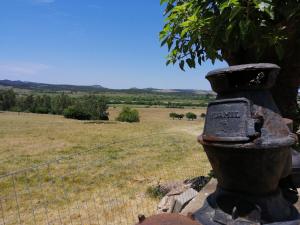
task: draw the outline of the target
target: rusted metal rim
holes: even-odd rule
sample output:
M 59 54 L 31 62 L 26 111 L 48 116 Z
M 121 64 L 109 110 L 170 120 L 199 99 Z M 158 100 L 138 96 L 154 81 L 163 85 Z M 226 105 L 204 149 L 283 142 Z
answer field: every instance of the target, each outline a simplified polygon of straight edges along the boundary
M 141 224 L 139 225 L 202 225 L 202 224 L 185 216 L 183 216 L 179 214 L 162 214 L 158 215 L 152 216 L 146 219 L 144 219 L 137 224 L 137 225 Z
M 260 64 L 247 64 L 243 65 L 231 66 L 226 68 L 214 70 L 208 73 L 206 77 L 210 82 L 213 90 L 219 94 L 221 93 L 238 91 L 245 90 L 267 90 L 274 86 L 278 74 L 281 68 L 274 64 L 262 63 Z
M 241 150 L 242 149 L 252 149 L 273 150 L 279 150 L 282 148 L 291 146 L 297 142 L 297 137 L 295 134 L 291 133 L 286 137 L 280 138 L 274 138 L 270 140 L 265 141 L 262 139 L 258 138 L 256 142 L 241 143 L 237 142 L 226 142 L 228 143 L 220 142 L 216 142 L 204 141 L 203 139 L 203 135 L 198 136 L 198 142 L 203 145 L 207 145 L 212 146 L 226 148 Z
M 208 78 L 212 76 L 225 74 L 229 74 L 237 72 L 242 72 L 254 70 L 265 70 L 272 71 L 276 72 L 277 70 L 279 73 L 280 68 L 278 65 L 269 63 L 259 63 L 257 64 L 248 64 L 232 66 L 225 68 L 224 68 L 213 70 L 206 75 L 206 78 Z

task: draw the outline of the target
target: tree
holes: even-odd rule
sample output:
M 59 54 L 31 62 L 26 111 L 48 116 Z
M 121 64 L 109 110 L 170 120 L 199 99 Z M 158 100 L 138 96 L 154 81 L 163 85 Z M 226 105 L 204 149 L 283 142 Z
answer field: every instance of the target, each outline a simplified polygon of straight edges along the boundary
M 139 117 L 139 113 L 136 109 L 132 109 L 129 107 L 123 107 L 123 108 L 119 115 L 116 119 L 117 120 L 123 122 L 138 122 L 140 121 Z
M 34 107 L 35 109 L 34 103 L 34 99 L 33 95 L 28 95 L 24 100 L 23 106 L 23 110 L 21 111 L 34 112 Z
M 189 113 L 186 113 L 186 117 L 188 120 L 192 120 L 197 119 L 197 115 L 191 112 L 187 112 Z
M 184 118 L 184 114 L 176 114 L 176 118 L 180 120 Z
M 8 90 L 7 90 L 0 92 L 0 110 L 9 110 L 13 107 L 15 106 L 16 102 L 16 96 L 15 92 L 11 89 L 10 89 Z
M 200 117 L 204 119 L 206 116 L 206 114 L 205 113 L 201 113 L 200 116 Z
M 195 68 L 197 63 L 200 64 L 210 59 L 213 63 L 217 60 L 224 60 L 230 65 L 265 62 L 278 64 L 282 68 L 272 92 L 274 98 L 283 116 L 294 120 L 294 125 L 298 126 L 300 122 L 299 109 L 297 103 L 298 90 L 300 83 L 300 68 L 299 64 L 300 58 L 300 0 L 197 0 L 161 0 L 161 4 L 165 4 L 165 11 L 166 21 L 163 29 L 160 33 L 161 45 L 167 45 L 169 53 L 167 60 L 167 64 L 174 63 L 179 63 L 180 68 L 184 70 L 186 64 L 191 68 Z
M 173 112 L 172 111 L 169 115 L 169 117 L 173 119 L 174 120 L 176 118 L 177 114 Z
M 51 106 L 52 112 L 53 114 L 57 114 L 61 115 L 65 109 L 72 105 L 72 100 L 69 96 L 64 93 L 60 93 L 62 94 L 56 96 L 53 98 L 52 99 Z
M 90 96 L 86 96 L 83 100 L 83 102 L 86 112 L 91 115 L 91 119 L 99 120 L 97 119 L 104 120 L 109 120 L 108 115 L 109 115 L 107 111 L 109 107 L 108 104 L 108 99 L 104 96 L 96 97 L 98 96 L 92 95 L 88 95 Z
M 75 106 L 70 106 L 63 111 L 63 114 L 65 118 L 75 119 L 80 120 L 89 120 L 91 119 L 91 115 L 85 112 L 85 110 L 79 105 L 73 105 Z

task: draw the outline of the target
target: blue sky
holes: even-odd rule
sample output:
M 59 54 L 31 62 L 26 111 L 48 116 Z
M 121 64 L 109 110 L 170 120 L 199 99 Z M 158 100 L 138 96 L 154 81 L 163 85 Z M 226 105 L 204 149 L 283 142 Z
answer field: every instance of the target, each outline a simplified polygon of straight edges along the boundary
M 158 34 L 163 24 L 162 8 L 159 4 L 159 0 L 29 0 L 1 0 L 0 17 L 0 79 L 5 79 L 52 83 L 58 83 L 88 85 L 100 85 L 111 88 L 149 87 L 162 88 L 178 88 L 211 89 L 204 77 L 207 72 L 212 69 L 226 66 L 226 64 L 218 62 L 213 66 L 209 62 L 204 65 L 193 70 L 182 71 L 176 66 L 165 66 L 166 49 L 160 47 Z

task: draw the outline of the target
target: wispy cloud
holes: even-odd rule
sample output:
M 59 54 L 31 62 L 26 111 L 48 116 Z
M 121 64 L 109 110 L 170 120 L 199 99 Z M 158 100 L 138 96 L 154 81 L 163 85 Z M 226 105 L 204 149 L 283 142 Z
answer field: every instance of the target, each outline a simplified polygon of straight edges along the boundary
M 0 75 L 12 76 L 19 75 L 25 75 L 23 76 L 30 75 L 36 75 L 50 68 L 49 66 L 45 64 L 35 63 L 27 63 L 21 62 L 23 63 L 0 63 Z
M 87 4 L 88 8 L 97 9 L 102 9 L 102 6 L 95 4 L 88 4 L 88 6 Z
M 32 3 L 43 4 L 48 4 L 53 3 L 56 1 L 54 0 L 31 0 L 34 2 Z

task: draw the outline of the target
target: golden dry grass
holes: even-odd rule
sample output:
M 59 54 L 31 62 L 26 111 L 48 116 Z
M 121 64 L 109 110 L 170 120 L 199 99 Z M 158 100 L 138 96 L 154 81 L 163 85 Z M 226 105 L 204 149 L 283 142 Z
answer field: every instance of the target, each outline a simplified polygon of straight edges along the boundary
M 164 181 L 185 179 L 194 176 L 205 175 L 210 171 L 210 167 L 202 148 L 196 141 L 196 137 L 203 130 L 203 121 L 172 120 L 168 117 L 170 112 L 184 113 L 191 111 L 199 115 L 206 109 L 185 109 L 139 108 L 141 122 L 132 124 L 113 121 L 121 108 L 110 109 L 111 122 L 101 123 L 95 123 L 73 120 L 68 120 L 60 116 L 18 113 L 0 113 L 0 174 L 5 174 L 35 165 L 39 165 L 51 161 L 44 165 L 0 179 L 0 223 L 7 224 L 102 224 L 108 225 L 119 224 L 134 224 L 137 214 L 141 213 L 148 214 L 154 212 L 157 200 L 145 195 L 147 187 Z

